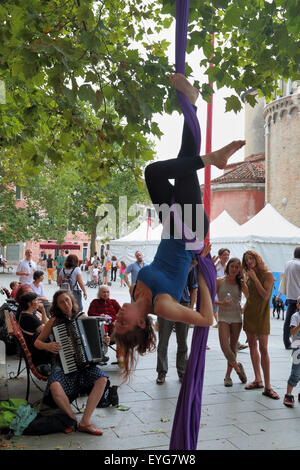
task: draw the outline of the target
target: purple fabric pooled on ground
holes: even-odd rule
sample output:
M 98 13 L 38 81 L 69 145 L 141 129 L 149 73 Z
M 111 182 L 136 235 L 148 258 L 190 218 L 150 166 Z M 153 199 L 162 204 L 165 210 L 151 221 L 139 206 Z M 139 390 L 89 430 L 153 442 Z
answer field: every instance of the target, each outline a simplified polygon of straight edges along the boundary
M 169 449 L 172 450 L 196 450 L 200 423 L 202 399 L 202 393 L 204 378 L 206 349 L 209 327 L 194 327 L 191 349 L 189 359 L 178 399 L 173 425 Z M 188 18 L 189 8 L 189 0 L 177 0 L 176 5 L 176 72 L 185 74 L 185 56 L 187 37 Z M 187 122 L 194 135 L 197 147 L 197 153 L 200 154 L 201 136 L 200 127 L 195 110 L 189 101 L 182 93 L 178 92 L 178 97 L 181 108 Z M 215 297 L 216 289 L 216 270 L 209 254 L 206 258 L 200 257 L 199 250 L 195 252 L 198 259 L 198 268 L 202 273 L 207 283 L 213 303 Z M 200 311 L 200 297 L 198 290 L 197 307 L 197 311 Z

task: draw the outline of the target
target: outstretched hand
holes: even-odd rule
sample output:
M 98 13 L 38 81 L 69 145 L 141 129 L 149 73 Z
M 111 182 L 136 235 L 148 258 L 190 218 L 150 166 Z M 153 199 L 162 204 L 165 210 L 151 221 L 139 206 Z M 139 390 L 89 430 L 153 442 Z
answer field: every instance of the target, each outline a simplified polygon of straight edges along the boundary
M 210 253 L 212 245 L 210 244 L 212 243 L 207 243 L 204 247 L 201 253 L 201 257 L 205 257 Z

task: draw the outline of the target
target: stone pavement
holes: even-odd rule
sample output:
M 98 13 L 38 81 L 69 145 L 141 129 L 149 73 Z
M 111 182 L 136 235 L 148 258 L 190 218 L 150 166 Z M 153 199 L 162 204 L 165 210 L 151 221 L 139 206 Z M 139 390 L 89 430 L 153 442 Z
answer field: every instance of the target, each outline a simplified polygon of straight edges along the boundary
M 291 365 L 291 352 L 283 349 L 282 336 L 283 321 L 272 318 L 269 345 L 272 385 L 280 396 L 280 400 L 273 400 L 262 395 L 262 390 L 246 391 L 234 372 L 232 376 L 234 386 L 226 389 L 223 384 L 226 363 L 219 346 L 217 328 L 210 328 L 208 343 L 211 349 L 207 351 L 201 422 L 198 441 L 198 450 L 247 450 L 300 449 L 300 405 L 297 401 L 298 389 L 295 389 L 296 404 L 294 409 L 286 408 L 282 402 Z M 11 448 L 22 448 L 30 450 L 51 450 L 55 449 L 70 450 L 131 450 L 135 449 L 154 450 L 168 450 L 173 418 L 180 386 L 176 371 L 176 336 L 172 333 L 169 346 L 169 371 L 164 385 L 156 385 L 156 352 L 140 358 L 135 372 L 129 384 L 122 384 L 119 389 L 120 404 L 129 409 L 123 412 L 115 408 L 100 408 L 95 410 L 92 421 L 104 431 L 103 436 L 97 437 L 77 432 L 70 435 L 58 434 L 43 436 L 23 436 L 9 441 Z M 8 380 L 10 397 L 25 397 L 25 378 Z M 110 364 L 115 360 L 115 353 L 109 349 L 110 362 L 103 368 L 110 377 L 112 384 L 121 384 L 118 366 Z M 111 298 L 117 299 L 121 303 L 129 300 L 128 288 L 120 288 L 118 280 L 111 288 Z M 249 349 L 238 352 L 238 359 L 244 365 L 249 381 L 253 379 Z M 41 393 L 32 384 L 30 399 L 31 404 L 41 397 Z M 87 288 L 88 299 L 84 306 L 86 311 L 90 302 L 96 295 L 97 289 Z M 15 275 L 1 275 L 0 285 L 8 286 Z M 8 371 L 16 370 L 17 361 L 15 357 L 8 356 Z M 50 300 L 56 289 L 55 284 L 49 285 L 45 282 L 45 289 Z M 245 342 L 245 336 L 243 331 L 240 338 L 241 342 Z M 193 332 L 190 328 L 189 339 L 190 344 Z M 1 305 L 5 299 L 0 293 Z

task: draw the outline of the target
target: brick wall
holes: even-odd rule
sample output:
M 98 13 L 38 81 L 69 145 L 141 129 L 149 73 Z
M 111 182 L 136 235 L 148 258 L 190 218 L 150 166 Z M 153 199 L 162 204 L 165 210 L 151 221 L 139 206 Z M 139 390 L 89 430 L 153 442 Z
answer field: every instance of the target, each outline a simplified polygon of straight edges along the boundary
M 261 189 L 247 189 L 247 185 L 238 185 L 239 189 L 233 189 L 234 185 L 226 184 L 227 188 L 222 191 L 219 187 L 217 191 L 213 190 L 211 201 L 211 221 L 213 220 L 225 210 L 240 224 L 247 222 L 252 217 L 258 213 L 264 206 L 265 196 L 263 183 Z

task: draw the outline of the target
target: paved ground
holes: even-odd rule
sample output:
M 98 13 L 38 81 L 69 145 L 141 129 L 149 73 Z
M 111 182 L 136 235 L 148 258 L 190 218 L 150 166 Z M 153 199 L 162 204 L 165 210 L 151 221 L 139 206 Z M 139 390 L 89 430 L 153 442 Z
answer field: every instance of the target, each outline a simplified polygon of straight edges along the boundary
M 280 400 L 275 400 L 262 396 L 261 390 L 246 391 L 236 375 L 232 375 L 234 385 L 230 388 L 224 388 L 225 359 L 220 351 L 217 328 L 211 328 L 208 343 L 211 349 L 207 353 L 201 422 L 198 443 L 198 450 L 262 450 L 285 449 L 294 450 L 300 448 L 300 405 L 297 401 L 294 409 L 286 408 L 282 402 L 291 365 L 290 351 L 284 349 L 282 343 L 282 331 L 283 321 L 272 318 L 269 345 L 271 368 L 272 386 L 280 395 Z M 129 409 L 123 412 L 115 408 L 96 409 L 93 416 L 93 422 L 104 430 L 103 436 L 96 437 L 77 432 L 71 435 L 57 434 L 38 437 L 23 436 L 8 444 L 13 448 L 37 449 L 90 450 L 128 450 L 133 449 L 168 450 L 173 418 L 180 386 L 177 377 L 175 364 L 176 342 L 175 334 L 172 334 L 169 349 L 169 371 L 164 385 L 156 385 L 156 353 L 150 354 L 140 359 L 135 373 L 129 384 L 123 385 L 119 388 L 120 403 Z M 11 397 L 24 397 L 25 389 L 25 379 L 9 380 L 9 392 Z M 118 281 L 111 289 L 111 297 L 121 302 L 129 300 L 127 289 L 119 287 Z M 249 349 L 238 353 L 240 360 L 244 365 L 249 380 L 253 379 Z M 119 368 L 109 363 L 104 368 L 113 384 L 120 384 Z M 16 277 L 12 274 L 0 276 L 0 285 L 8 286 L 10 281 Z M 96 295 L 97 289 L 88 288 L 88 300 L 85 304 L 85 310 Z M 15 369 L 17 362 L 14 357 L 8 357 L 8 371 Z M 41 394 L 32 386 L 31 403 L 39 399 Z M 56 286 L 45 284 L 47 295 L 51 298 Z M 110 362 L 115 360 L 114 352 L 110 350 Z M 244 342 L 245 336 L 242 331 L 240 340 Z M 189 342 L 194 331 L 190 328 Z M 0 295 L 0 303 L 6 299 Z M 294 390 L 296 398 L 298 390 Z

